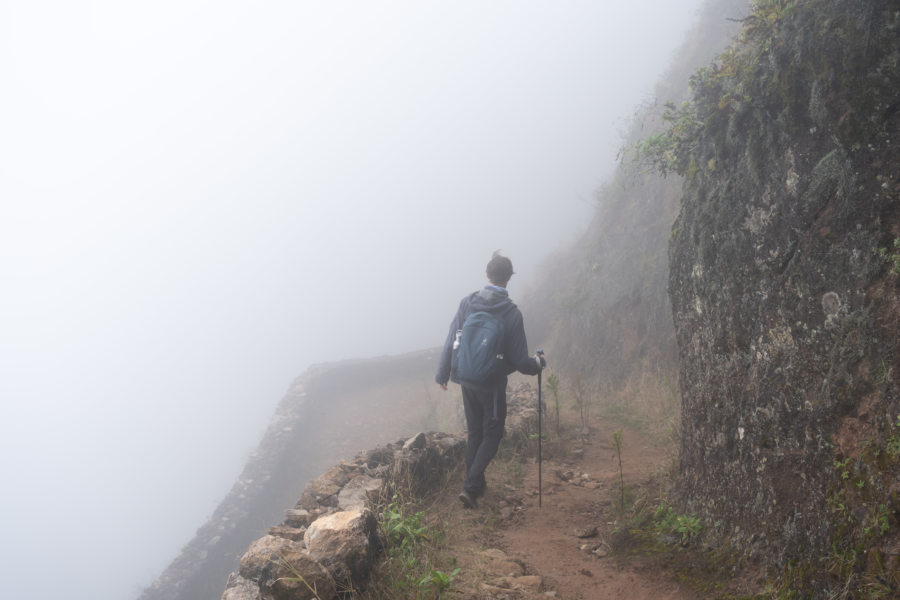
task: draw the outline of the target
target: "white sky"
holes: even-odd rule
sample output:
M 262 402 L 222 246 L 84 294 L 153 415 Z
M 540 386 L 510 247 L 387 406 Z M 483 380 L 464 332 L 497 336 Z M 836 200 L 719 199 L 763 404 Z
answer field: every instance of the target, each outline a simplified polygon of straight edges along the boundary
M 64 584 L 69 599 L 134 598 L 168 563 L 228 490 L 288 385 L 309 363 L 401 352 L 439 345 L 460 296 L 480 286 L 491 251 L 502 247 L 520 274 L 510 285 L 513 298 L 549 250 L 569 242 L 590 217 L 592 193 L 612 170 L 623 123 L 653 88 L 702 0 L 425 2 L 272 1 L 60 2 L 0 0 L 0 406 L 0 531 L 1 598 L 36 598 Z

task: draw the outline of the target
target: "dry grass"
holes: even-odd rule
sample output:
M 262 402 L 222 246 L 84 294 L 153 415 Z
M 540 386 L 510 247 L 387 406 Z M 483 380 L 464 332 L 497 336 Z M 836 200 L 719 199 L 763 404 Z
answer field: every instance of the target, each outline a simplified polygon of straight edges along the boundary
M 676 383 L 658 374 L 643 372 L 628 380 L 622 388 L 605 393 L 597 399 L 597 406 L 600 414 L 607 417 L 645 432 L 655 444 L 671 445 L 681 439 L 681 415 L 680 396 Z

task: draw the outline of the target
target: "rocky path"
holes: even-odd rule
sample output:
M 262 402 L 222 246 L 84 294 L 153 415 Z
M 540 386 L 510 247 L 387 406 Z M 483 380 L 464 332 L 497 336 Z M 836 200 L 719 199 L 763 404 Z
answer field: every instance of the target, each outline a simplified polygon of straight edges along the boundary
M 529 462 L 521 473 L 509 473 L 509 465 L 497 460 L 489 472 L 489 488 L 477 511 L 465 510 L 454 502 L 447 502 L 441 517 L 452 530 L 450 550 L 463 568 L 455 595 L 461 598 L 557 598 L 566 599 L 694 600 L 701 597 L 675 580 L 673 576 L 636 559 L 622 559 L 610 555 L 608 542 L 615 526 L 614 504 L 619 490 L 617 462 L 611 436 L 618 428 L 602 423 L 593 428 L 578 451 L 565 461 L 550 459 L 543 462 L 542 503 L 538 506 L 537 465 Z M 651 444 L 636 431 L 625 429 L 623 433 L 623 468 L 626 485 L 644 480 L 668 461 L 665 449 Z

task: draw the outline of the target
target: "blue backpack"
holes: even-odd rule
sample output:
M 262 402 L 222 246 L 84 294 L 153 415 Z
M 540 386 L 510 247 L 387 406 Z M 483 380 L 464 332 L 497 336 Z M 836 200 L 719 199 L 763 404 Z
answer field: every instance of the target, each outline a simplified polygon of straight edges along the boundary
M 454 344 L 454 354 L 456 374 L 461 382 L 477 384 L 485 383 L 504 368 L 503 348 L 505 336 L 503 321 L 490 312 L 478 311 L 468 315 L 463 324 L 462 329 L 458 330 Z

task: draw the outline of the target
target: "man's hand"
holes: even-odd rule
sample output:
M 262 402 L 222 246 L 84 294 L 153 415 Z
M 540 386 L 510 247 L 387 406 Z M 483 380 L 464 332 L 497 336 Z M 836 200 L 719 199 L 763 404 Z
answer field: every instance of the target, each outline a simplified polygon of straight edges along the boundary
M 537 362 L 539 369 L 543 370 L 546 366 L 546 361 L 544 357 L 544 353 L 543 350 L 538 350 L 535 355 L 535 361 Z
M 447 384 L 445 383 L 443 384 L 438 384 L 441 389 L 445 391 L 447 391 Z

